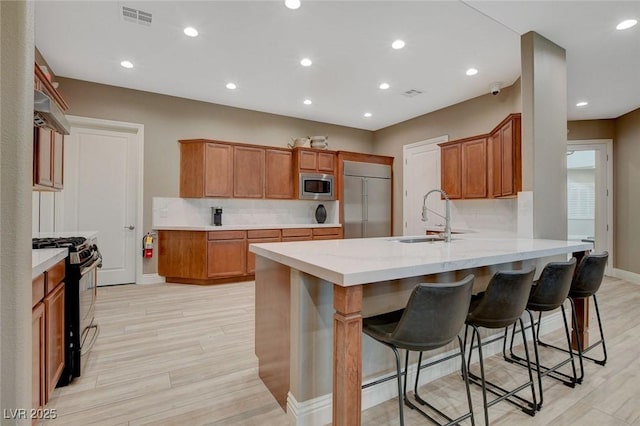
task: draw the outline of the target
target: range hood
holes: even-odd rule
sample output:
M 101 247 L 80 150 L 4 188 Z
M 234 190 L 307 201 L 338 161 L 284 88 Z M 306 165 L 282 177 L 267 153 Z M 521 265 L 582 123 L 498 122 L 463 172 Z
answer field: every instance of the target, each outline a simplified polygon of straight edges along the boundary
M 70 135 L 70 125 L 63 113 L 51 98 L 41 91 L 37 90 L 34 90 L 34 126 L 39 127 L 47 127 L 65 135 Z

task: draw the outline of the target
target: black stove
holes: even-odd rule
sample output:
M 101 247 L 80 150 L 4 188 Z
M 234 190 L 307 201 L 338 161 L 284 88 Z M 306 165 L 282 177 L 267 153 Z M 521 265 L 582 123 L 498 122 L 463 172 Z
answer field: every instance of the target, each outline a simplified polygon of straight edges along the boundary
M 67 249 L 65 280 L 65 337 L 64 341 L 65 353 L 65 365 L 57 386 L 64 386 L 71 382 L 73 378 L 81 375 L 81 367 L 97 337 L 99 328 L 95 321 L 95 309 L 97 278 L 97 269 L 102 266 L 102 257 L 98 249 L 95 237 L 88 238 L 76 236 L 68 237 L 58 237 L 32 238 L 32 249 L 59 248 Z
M 49 237 L 45 238 L 32 238 L 32 249 L 55 248 L 68 248 L 70 254 L 69 259 L 69 264 L 82 264 L 94 256 L 97 249 L 95 242 L 87 240 L 85 237 Z

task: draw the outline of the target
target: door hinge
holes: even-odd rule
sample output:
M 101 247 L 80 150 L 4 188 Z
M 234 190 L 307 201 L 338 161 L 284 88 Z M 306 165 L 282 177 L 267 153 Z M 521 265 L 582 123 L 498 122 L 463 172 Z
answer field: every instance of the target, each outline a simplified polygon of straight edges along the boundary
M 609 231 L 609 226 L 608 223 L 606 226 L 606 230 Z
M 408 196 L 408 192 L 409 191 L 405 190 L 405 197 Z
M 607 198 L 609 195 L 609 191 L 610 190 L 606 189 L 606 194 Z

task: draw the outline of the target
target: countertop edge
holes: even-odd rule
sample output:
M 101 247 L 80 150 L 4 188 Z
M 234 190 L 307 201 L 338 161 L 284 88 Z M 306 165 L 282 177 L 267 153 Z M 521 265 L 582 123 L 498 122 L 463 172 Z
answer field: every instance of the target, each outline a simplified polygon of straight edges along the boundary
M 66 258 L 68 254 L 68 248 L 51 248 L 47 249 L 32 249 L 32 279 L 46 271 L 60 261 Z

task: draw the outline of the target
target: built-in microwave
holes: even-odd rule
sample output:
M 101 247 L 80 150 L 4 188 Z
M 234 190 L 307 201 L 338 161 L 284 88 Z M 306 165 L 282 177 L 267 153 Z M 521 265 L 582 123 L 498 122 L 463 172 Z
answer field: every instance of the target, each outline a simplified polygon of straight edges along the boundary
M 334 176 L 326 174 L 300 173 L 299 178 L 299 199 L 318 200 L 335 200 L 334 180 Z

